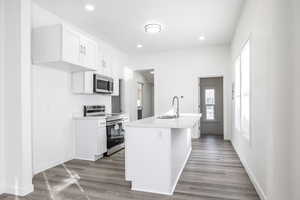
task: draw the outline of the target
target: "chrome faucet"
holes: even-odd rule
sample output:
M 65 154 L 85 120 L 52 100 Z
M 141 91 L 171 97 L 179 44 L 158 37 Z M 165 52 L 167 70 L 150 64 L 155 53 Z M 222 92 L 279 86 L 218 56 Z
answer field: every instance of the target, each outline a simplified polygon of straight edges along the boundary
M 179 97 L 178 96 L 174 96 L 172 100 L 172 106 L 174 109 L 175 100 L 177 100 L 177 106 L 176 109 L 177 107 L 176 112 L 176 118 L 179 118 Z

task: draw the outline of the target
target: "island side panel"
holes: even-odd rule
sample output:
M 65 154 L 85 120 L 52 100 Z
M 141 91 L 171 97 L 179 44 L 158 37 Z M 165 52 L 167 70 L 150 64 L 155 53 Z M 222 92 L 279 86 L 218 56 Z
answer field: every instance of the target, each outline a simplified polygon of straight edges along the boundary
M 172 157 L 172 165 L 171 163 L 172 168 L 171 181 L 172 188 L 172 192 L 174 192 L 175 188 L 185 166 L 188 160 L 192 150 L 192 133 L 193 129 L 192 128 L 189 128 L 185 129 L 171 129 L 171 133 L 172 141 L 171 145 Z
M 195 125 L 192 130 L 192 137 L 193 139 L 197 139 L 200 138 L 201 134 L 200 129 L 201 131 L 201 126 L 200 128 L 201 124 L 200 119 L 199 120 Z
M 154 128 L 132 127 L 128 126 L 126 130 L 125 154 L 126 180 L 132 181 L 132 190 L 150 192 L 164 194 L 172 194 L 171 175 L 171 129 L 165 128 Z

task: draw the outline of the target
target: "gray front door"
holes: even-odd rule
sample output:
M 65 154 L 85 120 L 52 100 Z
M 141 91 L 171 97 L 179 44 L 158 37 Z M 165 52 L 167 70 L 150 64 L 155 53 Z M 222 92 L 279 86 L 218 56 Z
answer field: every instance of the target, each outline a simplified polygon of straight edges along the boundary
M 214 77 L 212 78 L 200 78 L 200 112 L 202 113 L 201 124 L 201 134 L 203 134 L 218 135 L 223 136 L 223 78 L 221 77 Z

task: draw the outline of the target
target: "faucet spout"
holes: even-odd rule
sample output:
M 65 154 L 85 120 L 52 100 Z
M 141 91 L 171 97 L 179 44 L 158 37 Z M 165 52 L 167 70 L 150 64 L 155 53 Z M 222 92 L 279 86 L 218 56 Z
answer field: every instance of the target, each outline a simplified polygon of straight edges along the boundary
M 174 109 L 175 99 L 177 103 L 176 110 L 176 118 L 179 118 L 179 97 L 178 96 L 174 96 L 172 100 L 172 106 Z

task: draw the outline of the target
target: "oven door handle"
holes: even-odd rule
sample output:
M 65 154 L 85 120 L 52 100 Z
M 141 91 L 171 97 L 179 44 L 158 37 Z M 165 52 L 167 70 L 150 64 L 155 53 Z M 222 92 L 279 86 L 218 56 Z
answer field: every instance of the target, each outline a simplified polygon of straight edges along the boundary
M 124 135 L 119 135 L 117 136 L 112 136 L 109 138 L 108 139 L 108 140 L 119 139 L 123 139 L 124 137 Z
M 115 120 L 117 121 L 113 121 L 109 122 L 111 121 L 106 122 L 106 126 L 117 125 L 118 123 L 122 123 L 122 120 Z

